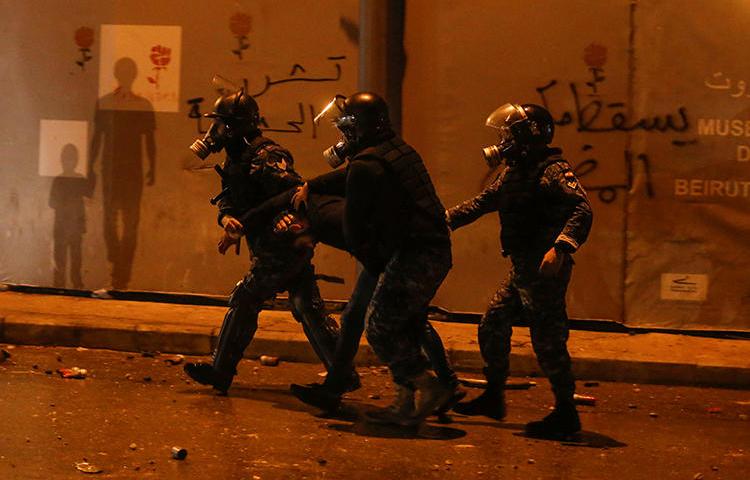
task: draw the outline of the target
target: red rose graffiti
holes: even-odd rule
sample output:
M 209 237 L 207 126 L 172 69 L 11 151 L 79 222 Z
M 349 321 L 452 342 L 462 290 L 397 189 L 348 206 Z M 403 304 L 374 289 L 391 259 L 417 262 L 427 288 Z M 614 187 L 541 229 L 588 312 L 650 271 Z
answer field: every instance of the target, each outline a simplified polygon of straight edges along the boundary
M 85 70 L 85 64 L 92 59 L 90 52 L 90 48 L 94 42 L 94 30 L 88 27 L 79 27 L 74 34 L 74 39 L 77 46 L 78 46 L 81 53 L 81 59 L 74 62 L 83 70 Z
M 596 43 L 592 43 L 584 49 L 583 60 L 589 67 L 589 69 L 592 74 L 592 81 L 585 83 L 592 88 L 594 95 L 598 95 L 597 85 L 605 80 L 604 72 L 603 68 L 607 61 L 607 48 L 604 46 Z
M 238 41 L 238 48 L 231 51 L 241 60 L 243 58 L 242 53 L 244 50 L 248 49 L 250 45 L 247 41 L 247 34 L 251 31 L 252 17 L 244 12 L 237 12 L 230 17 L 229 24 L 230 31 L 234 34 Z
M 171 49 L 161 45 L 156 45 L 151 48 L 150 60 L 154 65 L 153 69 L 157 73 L 152 77 L 147 77 L 148 81 L 156 86 L 157 90 L 159 87 L 159 77 L 160 71 L 166 69 L 171 60 Z

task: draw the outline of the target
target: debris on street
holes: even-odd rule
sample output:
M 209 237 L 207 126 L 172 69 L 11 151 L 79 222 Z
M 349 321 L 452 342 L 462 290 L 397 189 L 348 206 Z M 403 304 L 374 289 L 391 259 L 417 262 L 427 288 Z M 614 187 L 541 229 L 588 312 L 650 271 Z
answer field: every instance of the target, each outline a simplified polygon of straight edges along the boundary
M 164 360 L 167 364 L 172 366 L 179 365 L 184 362 L 184 356 L 180 354 L 179 354 L 172 357 L 167 358 Z
M 277 366 L 279 363 L 279 357 L 275 356 L 265 355 L 261 355 L 259 359 L 262 366 Z
M 85 462 L 78 462 L 74 465 L 78 470 L 84 473 L 91 474 L 97 474 L 102 472 L 102 469 L 94 465 L 84 461 Z
M 596 398 L 592 396 L 588 395 L 574 394 L 573 399 L 576 404 L 581 405 L 587 405 L 592 406 L 596 405 Z
M 4 362 L 7 359 L 11 357 L 11 354 L 5 349 L 0 349 L 0 363 Z
M 173 446 L 171 450 L 171 455 L 173 459 L 180 460 L 184 460 L 189 452 L 184 448 L 182 448 L 177 446 Z
M 62 378 L 71 379 L 85 379 L 88 373 L 89 372 L 85 369 L 77 367 L 73 367 L 71 368 L 63 368 L 57 369 L 57 373 L 58 372 Z
M 596 387 L 600 385 L 601 384 L 597 381 L 588 381 L 584 382 L 584 384 L 585 387 Z

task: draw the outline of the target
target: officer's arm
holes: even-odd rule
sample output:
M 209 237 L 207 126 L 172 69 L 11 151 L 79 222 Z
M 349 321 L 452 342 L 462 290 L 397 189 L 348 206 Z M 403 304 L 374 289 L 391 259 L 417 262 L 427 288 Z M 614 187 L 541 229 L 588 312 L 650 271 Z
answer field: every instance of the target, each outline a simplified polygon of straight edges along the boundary
M 458 205 L 451 208 L 447 211 L 447 221 L 452 231 L 456 229 L 473 222 L 485 214 L 498 210 L 498 199 L 500 187 L 502 183 L 501 175 L 494 179 L 496 180 L 474 198 L 465 201 Z
M 307 182 L 310 191 L 315 193 L 339 196 L 343 196 L 346 194 L 347 174 L 347 168 L 341 168 L 318 176 L 311 179 Z
M 231 216 L 235 216 L 237 213 L 234 205 L 231 199 L 231 195 L 226 195 L 220 199 L 217 205 L 219 209 L 217 219 L 219 226 L 223 227 L 223 218 L 228 215 Z M 223 191 L 229 184 L 222 178 L 221 185 Z
M 555 243 L 555 247 L 567 253 L 574 253 L 586 241 L 592 225 L 593 213 L 586 193 L 568 163 L 557 163 L 548 167 L 542 176 L 541 183 L 542 188 L 548 192 L 552 201 L 550 208 L 562 208 L 569 212 L 567 220 Z
M 259 205 L 241 214 L 238 219 L 243 226 L 245 232 L 251 231 L 259 225 L 269 224 L 274 217 L 284 210 L 289 208 L 293 196 L 296 191 L 296 188 L 285 191 L 277 195 L 266 200 Z
M 375 203 L 382 178 L 385 172 L 380 164 L 374 161 L 363 161 L 359 160 L 350 163 L 346 180 L 346 201 L 343 226 L 345 238 L 351 252 L 367 266 L 366 259 L 359 258 L 363 256 L 367 257 L 371 248 L 369 226 L 372 213 L 378 207 Z

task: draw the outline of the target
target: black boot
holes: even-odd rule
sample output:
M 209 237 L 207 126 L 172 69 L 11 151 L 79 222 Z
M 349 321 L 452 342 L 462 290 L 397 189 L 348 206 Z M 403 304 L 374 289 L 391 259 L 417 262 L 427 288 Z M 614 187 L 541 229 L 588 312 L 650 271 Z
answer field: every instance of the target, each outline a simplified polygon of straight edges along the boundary
M 565 402 L 557 405 L 553 411 L 542 420 L 528 423 L 525 428 L 525 432 L 530 436 L 544 438 L 550 438 L 555 439 L 564 438 L 574 434 L 581 430 L 581 425 L 578 413 L 573 402 Z
M 498 420 L 503 420 L 506 415 L 506 410 L 504 390 L 501 386 L 488 386 L 488 388 L 480 395 L 471 401 L 459 404 L 453 407 L 453 411 L 463 415 L 474 416 L 483 415 Z
M 316 407 L 327 412 L 332 412 L 338 409 L 341 402 L 342 392 L 336 391 L 323 384 L 315 384 L 306 385 L 291 384 L 290 389 L 291 393 L 301 401 L 305 403 Z
M 220 372 L 214 369 L 212 364 L 208 363 L 199 362 L 197 363 L 186 363 L 183 368 L 186 374 L 191 378 L 197 382 L 204 385 L 210 385 L 222 394 L 226 394 L 231 385 L 233 379 L 233 375 Z

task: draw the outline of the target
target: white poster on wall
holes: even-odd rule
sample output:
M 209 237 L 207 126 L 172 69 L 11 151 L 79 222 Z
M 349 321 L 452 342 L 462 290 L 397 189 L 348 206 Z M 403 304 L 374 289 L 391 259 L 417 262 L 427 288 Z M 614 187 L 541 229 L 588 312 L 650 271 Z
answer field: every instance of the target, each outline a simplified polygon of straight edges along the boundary
M 181 26 L 127 25 L 101 25 L 101 36 L 99 82 L 99 109 L 108 110 L 127 110 L 173 112 L 179 111 L 181 32 Z
M 42 119 L 40 123 L 39 162 L 38 172 L 40 176 L 51 176 L 80 177 L 85 176 L 88 159 L 88 122 L 71 120 L 50 120 Z

